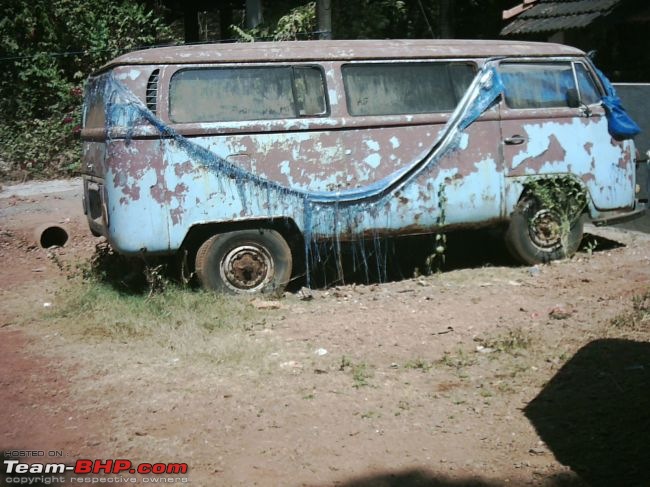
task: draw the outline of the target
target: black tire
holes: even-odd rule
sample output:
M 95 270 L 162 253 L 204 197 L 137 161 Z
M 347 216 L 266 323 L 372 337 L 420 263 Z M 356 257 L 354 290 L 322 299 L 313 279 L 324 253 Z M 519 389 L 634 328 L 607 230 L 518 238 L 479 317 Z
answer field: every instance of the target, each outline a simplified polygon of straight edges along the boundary
M 582 217 L 577 218 L 570 226 L 566 239 L 562 239 L 561 232 L 561 219 L 557 214 L 542 205 L 538 199 L 532 196 L 526 196 L 520 201 L 512 215 L 505 237 L 506 245 L 513 258 L 522 263 L 532 265 L 571 257 L 578 249 L 582 239 L 584 222 Z
M 291 251 L 286 241 L 277 231 L 267 229 L 236 231 L 214 235 L 202 244 L 196 254 L 195 268 L 199 281 L 204 288 L 215 291 L 234 294 L 281 293 L 289 282 L 292 269 L 292 258 Z

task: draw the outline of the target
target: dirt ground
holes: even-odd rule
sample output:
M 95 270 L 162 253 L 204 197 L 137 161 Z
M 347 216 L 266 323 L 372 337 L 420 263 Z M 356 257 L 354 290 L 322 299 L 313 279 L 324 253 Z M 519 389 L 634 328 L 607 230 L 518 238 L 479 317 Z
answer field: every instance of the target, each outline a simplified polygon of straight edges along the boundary
M 392 282 L 341 286 L 287 295 L 270 309 L 258 310 L 262 318 L 245 326 L 244 341 L 263 350 L 265 366 L 218 366 L 193 357 L 113 340 L 84 340 L 53 330 L 42 318 L 67 280 L 55 260 L 88 261 L 98 240 L 90 235 L 82 214 L 79 180 L 51 185 L 36 184 L 4 187 L 0 194 L 0 360 L 2 372 L 0 450 L 64 451 L 68 462 L 81 458 L 114 459 L 154 462 L 188 462 L 190 483 L 200 486 L 283 486 L 548 485 L 650 485 L 650 329 L 616 327 L 611 320 L 632 309 L 633 298 L 650 291 L 650 235 L 629 230 L 588 228 L 583 250 L 571 260 L 533 268 L 515 266 L 501 256 L 464 265 L 430 276 Z M 62 248 L 51 252 L 37 246 L 33 230 L 48 221 L 66 226 L 71 240 Z M 485 248 L 479 236 L 469 236 L 478 254 Z

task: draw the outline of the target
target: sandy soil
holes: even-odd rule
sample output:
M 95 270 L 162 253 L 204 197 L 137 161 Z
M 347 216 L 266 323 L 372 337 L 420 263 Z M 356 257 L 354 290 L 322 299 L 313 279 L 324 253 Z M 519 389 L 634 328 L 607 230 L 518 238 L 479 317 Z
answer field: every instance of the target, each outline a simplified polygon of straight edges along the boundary
M 436 275 L 380 284 L 350 285 L 285 296 L 260 322 L 251 323 L 244 340 L 264 344 L 270 352 L 270 367 L 211 368 L 209 363 L 114 343 L 87 343 L 55 332 L 40 323 L 36 311 L 56 299 L 56 291 L 67 279 L 55 261 L 89 260 L 97 241 L 88 231 L 81 210 L 81 185 L 5 187 L 0 193 L 0 363 L 2 371 L 0 446 L 3 450 L 62 450 L 71 462 L 79 458 L 128 458 L 134 461 L 189 463 L 191 483 L 201 486 L 260 485 L 264 486 L 567 485 L 650 485 L 647 463 L 650 447 L 650 330 L 614 330 L 610 319 L 630 309 L 632 298 L 650 290 L 650 235 L 619 229 L 588 229 L 587 241 L 599 243 L 592 251 L 584 250 L 571 260 L 534 268 L 515 266 L 501 256 L 478 266 L 461 264 Z M 71 240 L 52 258 L 34 242 L 34 229 L 50 221 L 66 226 Z

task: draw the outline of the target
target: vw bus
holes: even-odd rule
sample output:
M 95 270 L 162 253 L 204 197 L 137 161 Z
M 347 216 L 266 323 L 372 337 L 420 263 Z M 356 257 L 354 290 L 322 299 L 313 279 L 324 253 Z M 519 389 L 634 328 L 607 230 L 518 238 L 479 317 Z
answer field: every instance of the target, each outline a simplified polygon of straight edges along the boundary
M 522 42 L 449 40 L 362 40 L 198 45 L 155 48 L 119 56 L 91 76 L 87 83 L 82 133 L 84 162 L 84 206 L 92 233 L 105 236 L 115 251 L 133 256 L 186 254 L 203 287 L 225 292 L 252 293 L 282 290 L 294 275 L 308 275 L 324 249 L 338 253 L 342 244 L 480 226 L 504 226 L 506 245 L 517 260 L 530 264 L 568 257 L 579 248 L 585 218 L 600 223 L 636 215 L 644 210 L 635 197 L 635 150 L 633 141 L 611 137 L 601 98 L 606 90 L 593 65 L 581 50 L 558 44 Z M 567 195 L 581 195 L 568 221 L 558 210 L 567 200 Z M 361 249 L 359 262 L 367 267 L 370 257 Z

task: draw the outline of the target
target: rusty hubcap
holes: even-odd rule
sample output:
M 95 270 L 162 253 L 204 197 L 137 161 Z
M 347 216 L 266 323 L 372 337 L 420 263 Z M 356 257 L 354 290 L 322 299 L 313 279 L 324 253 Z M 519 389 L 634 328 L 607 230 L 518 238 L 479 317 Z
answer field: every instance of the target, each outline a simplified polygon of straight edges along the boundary
M 548 209 L 542 209 L 535 214 L 530 220 L 529 227 L 529 232 L 534 243 L 541 248 L 550 249 L 558 246 L 561 241 L 561 223 L 556 215 Z
M 258 291 L 268 283 L 273 275 L 273 260 L 268 252 L 265 248 L 252 245 L 246 245 L 237 247 L 229 251 L 222 260 L 220 267 L 220 274 L 225 284 L 233 290 L 237 292 L 245 291 L 250 292 Z

